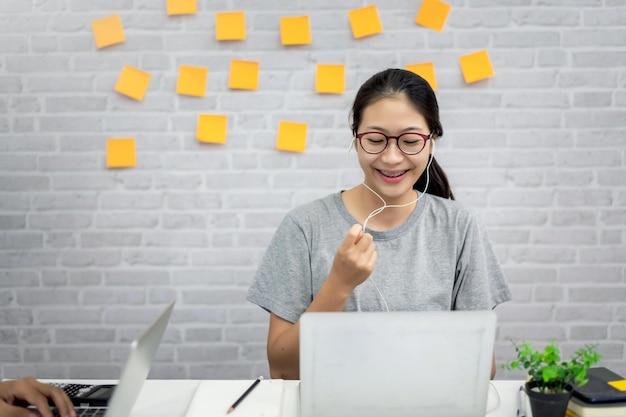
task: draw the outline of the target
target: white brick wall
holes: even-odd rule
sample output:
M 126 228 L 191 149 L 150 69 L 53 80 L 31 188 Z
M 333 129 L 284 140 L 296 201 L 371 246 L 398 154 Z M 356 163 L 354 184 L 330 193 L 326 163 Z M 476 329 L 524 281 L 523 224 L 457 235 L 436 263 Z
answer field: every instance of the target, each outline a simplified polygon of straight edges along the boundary
M 265 347 L 267 313 L 245 302 L 246 289 L 276 225 L 290 208 L 356 183 L 359 177 L 355 154 L 349 152 L 348 111 L 356 89 L 372 72 L 424 61 L 435 62 L 445 134 L 437 155 L 451 178 L 458 200 L 482 213 L 515 296 L 513 301 L 498 308 L 497 358 L 501 360 L 513 356 L 509 338 L 539 342 L 555 337 L 567 354 L 584 342 L 599 342 L 604 364 L 626 375 L 626 4 L 625 0 L 453 0 L 449 18 L 441 34 L 413 24 L 420 2 L 404 0 L 382 1 L 376 3 L 386 32 L 359 40 L 352 39 L 346 11 L 373 3 L 360 0 L 199 0 L 198 15 L 167 17 L 164 0 L 0 0 L 0 377 L 32 375 L 44 378 L 117 378 L 130 341 L 168 299 L 179 300 L 151 376 L 165 378 L 248 378 L 267 373 Z M 128 63 L 153 74 L 144 102 L 138 103 L 112 91 L 120 71 Z M 136 137 L 138 156 L 134 170 L 105 169 L 105 139 L 117 136 Z M 299 155 L 274 150 L 276 130 L 280 119 L 309 124 L 307 152 Z M 217 43 L 214 36 L 216 11 L 246 10 L 248 37 L 246 41 Z M 227 86 L 229 64 L 232 58 L 259 61 L 261 72 L 258 92 L 230 91 Z M 316 63 L 345 63 L 347 91 L 342 95 L 318 95 L 313 92 Z M 487 48 L 497 75 L 469 86 L 463 82 L 457 56 Z M 128 42 L 97 51 L 91 31 L 91 20 L 119 12 Z M 198 113 L 228 114 L 228 142 L 224 145 L 203 145 L 194 140 Z M 209 67 L 207 95 L 203 98 L 180 96 L 174 93 L 179 64 Z M 307 46 L 280 46 L 279 17 L 309 14 L 314 44 Z

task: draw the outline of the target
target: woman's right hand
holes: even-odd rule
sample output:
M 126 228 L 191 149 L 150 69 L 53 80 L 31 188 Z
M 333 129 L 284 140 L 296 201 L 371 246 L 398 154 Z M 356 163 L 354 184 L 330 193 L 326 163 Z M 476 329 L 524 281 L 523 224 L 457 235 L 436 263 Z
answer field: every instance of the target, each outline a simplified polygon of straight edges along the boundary
M 364 233 L 360 224 L 355 224 L 349 230 L 346 236 L 337 250 L 328 278 L 332 280 L 334 284 L 342 286 L 349 292 L 369 278 L 375 267 L 377 259 L 377 254 L 372 234 Z
M 307 311 L 343 311 L 347 301 L 354 288 L 366 280 L 372 272 L 376 263 L 377 255 L 372 235 L 367 233 L 363 233 L 361 225 L 355 224 L 349 231 L 337 250 L 332 267 L 326 280 L 307 309 Z M 294 379 L 299 379 L 299 322 L 292 323 L 271 313 L 269 328 L 267 349 L 271 378 Z

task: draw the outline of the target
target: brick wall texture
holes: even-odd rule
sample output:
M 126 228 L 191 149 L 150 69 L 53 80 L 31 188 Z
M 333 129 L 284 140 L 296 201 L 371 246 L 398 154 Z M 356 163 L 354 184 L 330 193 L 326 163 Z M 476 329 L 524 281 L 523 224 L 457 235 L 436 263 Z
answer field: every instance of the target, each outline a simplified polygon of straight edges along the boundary
M 498 308 L 497 360 L 513 358 L 510 338 L 541 344 L 554 337 L 567 355 L 585 343 L 598 343 L 604 365 L 626 374 L 626 0 L 449 0 L 452 8 L 441 33 L 414 23 L 421 1 L 387 0 L 375 3 L 358 0 L 198 0 L 198 14 L 167 16 L 165 0 L 0 0 L 0 377 L 35 376 L 42 378 L 118 378 L 131 341 L 169 299 L 179 300 L 151 373 L 150 378 L 234 379 L 268 375 L 265 353 L 268 314 L 245 300 L 246 292 L 264 250 L 283 215 L 293 207 L 355 184 L 361 179 L 354 151 L 350 151 L 349 109 L 357 88 L 370 75 L 384 68 L 431 61 L 435 65 L 444 133 L 438 147 L 438 159 L 448 173 L 458 200 L 479 212 L 488 227 L 515 299 Z M 135 101 L 112 90 L 124 65 L 133 65 L 153 75 L 143 102 Z M 276 130 L 281 119 L 309 124 L 306 153 L 276 151 Z M 106 140 L 112 137 L 134 137 L 138 162 L 133 169 L 106 168 Z M 496 74 L 491 78 L 466 85 L 459 66 L 458 56 L 487 49 Z M 228 74 L 231 58 L 260 63 L 259 87 L 255 92 L 228 89 Z M 313 43 L 300 46 L 280 45 L 279 17 L 309 15 Z M 376 3 L 384 32 L 361 39 L 352 36 L 347 12 Z M 119 13 L 127 42 L 97 50 L 90 21 Z M 205 97 L 182 96 L 175 92 L 179 64 L 209 68 Z M 200 113 L 227 115 L 229 137 L 224 145 L 197 142 L 196 123 Z M 315 66 L 321 63 L 346 65 L 345 94 L 316 94 Z M 215 41 L 216 12 L 245 11 L 247 38 L 241 41 Z M 514 375 L 501 370 L 498 379 Z

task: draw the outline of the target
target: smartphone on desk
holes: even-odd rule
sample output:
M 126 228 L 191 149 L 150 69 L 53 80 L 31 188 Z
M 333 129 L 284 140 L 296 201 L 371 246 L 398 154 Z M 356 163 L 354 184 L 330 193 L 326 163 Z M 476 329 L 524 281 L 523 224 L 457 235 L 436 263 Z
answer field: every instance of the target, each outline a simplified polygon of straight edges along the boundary
M 75 406 L 106 406 L 113 393 L 116 385 L 97 385 L 68 383 L 51 383 L 49 384 L 62 389 L 71 400 Z

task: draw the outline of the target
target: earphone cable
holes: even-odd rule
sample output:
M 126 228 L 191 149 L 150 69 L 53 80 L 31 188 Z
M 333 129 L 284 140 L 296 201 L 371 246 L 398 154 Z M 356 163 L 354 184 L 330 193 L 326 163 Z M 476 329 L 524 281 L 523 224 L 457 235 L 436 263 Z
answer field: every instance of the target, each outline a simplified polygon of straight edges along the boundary
M 433 140 L 433 151 L 429 159 L 426 169 L 426 183 L 423 192 L 418 194 L 417 198 L 412 202 L 400 205 L 387 205 L 386 201 L 377 193 L 364 182 L 362 184 L 375 195 L 383 202 L 383 206 L 380 207 L 372 211 L 367 217 L 363 223 L 363 233 L 365 233 L 367 221 L 371 218 L 375 216 L 387 208 L 396 208 L 409 206 L 413 204 L 418 202 L 421 197 L 426 191 L 428 189 L 429 181 L 429 171 L 431 163 L 434 158 L 435 144 Z M 370 277 L 367 281 L 371 283 L 374 287 L 380 296 L 385 308 L 386 313 L 390 311 L 387 303 L 385 298 L 373 279 Z

